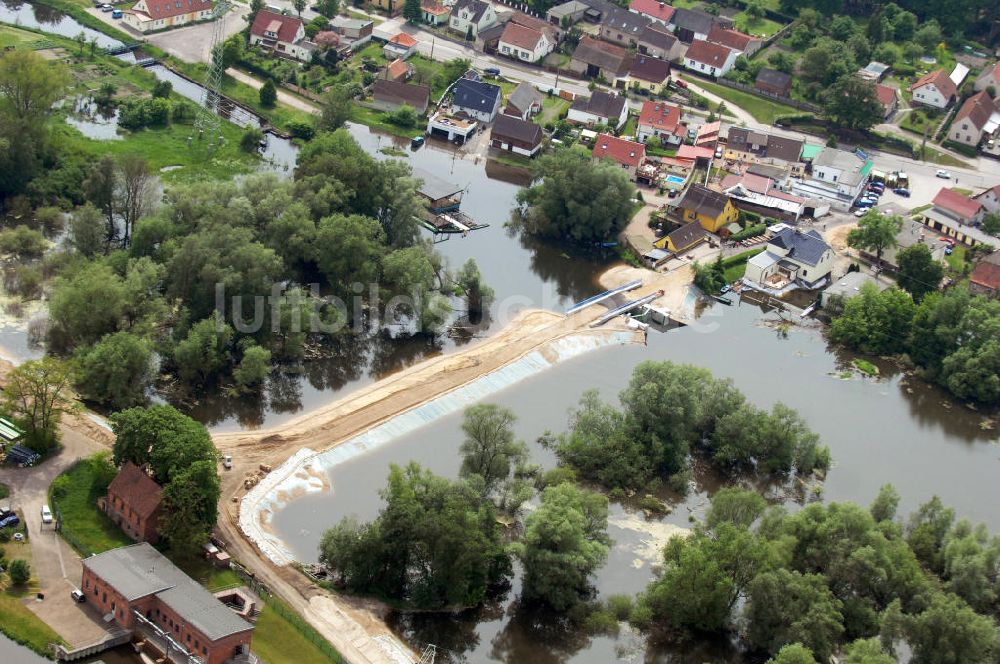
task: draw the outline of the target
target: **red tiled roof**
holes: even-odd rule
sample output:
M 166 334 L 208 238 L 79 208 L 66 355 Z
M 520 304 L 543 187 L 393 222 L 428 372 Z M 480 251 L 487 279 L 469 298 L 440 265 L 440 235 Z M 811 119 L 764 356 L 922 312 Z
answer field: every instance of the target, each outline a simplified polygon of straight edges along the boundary
M 389 42 L 403 47 L 408 49 L 417 45 L 417 40 L 405 33 L 401 32 L 390 38 Z
M 718 135 L 721 129 L 721 121 L 715 121 L 713 122 L 705 123 L 698 128 L 695 143 L 699 144 L 703 142 L 710 142 L 718 139 Z
M 444 15 L 449 13 L 450 9 L 439 2 L 435 0 L 422 0 L 421 7 L 422 11 L 426 12 L 433 15 L 438 16 Z
M 209 11 L 213 8 L 212 0 L 140 0 L 132 11 L 145 14 L 155 20 L 169 18 L 194 12 Z
M 994 103 L 987 92 L 984 90 L 968 98 L 957 113 L 952 123 L 952 126 L 961 121 L 968 119 L 977 130 L 981 130 L 986 125 L 994 111 Z
M 538 43 L 542 38 L 542 33 L 537 30 L 518 24 L 512 22 L 508 22 L 500 38 L 500 41 L 528 51 L 534 51 Z
M 898 96 L 898 90 L 892 87 L 880 84 L 875 85 L 878 100 L 884 108 L 889 108 L 894 104 Z
M 693 160 L 699 158 L 712 158 L 714 155 L 714 151 L 710 148 L 687 145 L 681 145 L 678 149 L 676 156 L 678 159 L 687 160 Z
M 645 157 L 645 144 L 626 140 L 607 134 L 600 134 L 595 141 L 592 156 L 596 158 L 609 158 L 620 164 L 633 167 L 637 167 Z
M 108 493 L 119 497 L 142 518 L 148 518 L 161 503 L 161 487 L 140 468 L 132 462 L 126 462 L 108 487 Z
M 954 83 L 944 69 L 940 69 L 928 73 L 918 79 L 909 89 L 911 92 L 918 88 L 928 84 L 934 84 L 938 91 L 946 98 L 951 98 L 957 93 L 957 89 Z
M 665 23 L 669 22 L 675 11 L 672 6 L 658 0 L 632 0 L 628 8 L 634 12 L 652 17 Z
M 730 56 L 731 49 L 723 45 L 701 40 L 694 40 L 686 52 L 685 57 L 694 61 L 718 68 L 722 67 Z
M 732 29 L 727 29 L 715 23 L 706 37 L 708 41 L 724 45 L 731 49 L 736 50 L 742 53 L 746 51 L 748 47 L 755 38 L 751 36 Z
M 970 275 L 970 282 L 974 283 L 989 289 L 995 290 L 1000 289 L 1000 264 L 994 263 L 983 259 L 975 268 Z
M 671 133 L 675 133 L 680 122 L 681 118 L 681 112 L 678 106 L 656 101 L 645 101 L 642 106 L 638 121 L 638 126 L 648 126 L 653 127 L 661 131 L 666 131 Z
M 279 41 L 290 43 L 294 43 L 299 27 L 303 25 L 301 20 L 295 17 L 276 13 L 268 10 L 259 10 L 255 17 L 251 29 L 251 34 L 261 37 L 265 37 L 267 32 L 276 33 Z
M 399 58 L 398 58 L 387 65 L 387 71 L 391 79 L 395 80 L 404 77 L 408 71 L 408 66 L 406 62 Z
M 981 203 L 951 189 L 946 188 L 942 188 L 932 201 L 934 206 L 944 210 L 952 212 L 960 216 L 965 219 L 971 219 L 978 213 L 981 208 Z

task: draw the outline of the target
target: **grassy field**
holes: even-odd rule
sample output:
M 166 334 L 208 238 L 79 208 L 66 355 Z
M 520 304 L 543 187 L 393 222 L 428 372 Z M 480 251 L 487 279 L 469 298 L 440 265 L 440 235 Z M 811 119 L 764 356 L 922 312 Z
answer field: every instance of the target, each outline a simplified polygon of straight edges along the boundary
M 765 250 L 761 248 L 746 251 L 727 258 L 723 260 L 724 276 L 726 283 L 731 284 L 744 276 L 749 259 Z
M 218 568 L 202 558 L 192 559 L 174 559 L 173 562 L 191 577 L 213 592 L 243 584 L 240 577 L 229 568 Z
M 536 117 L 536 122 L 543 125 L 550 122 L 556 122 L 568 112 L 571 102 L 556 96 L 546 96 L 543 102 L 541 113 Z
M 734 22 L 736 29 L 742 32 L 756 36 L 769 37 L 779 31 L 784 26 L 776 21 L 765 18 L 754 20 L 747 16 L 745 12 L 740 12 L 734 16 Z
M 0 25 L 0 51 L 10 48 L 30 48 L 34 45 L 47 40 L 37 33 L 20 29 L 6 25 Z
M 425 120 L 418 117 L 416 126 L 409 128 L 405 128 L 388 121 L 386 112 L 365 107 L 355 103 L 352 107 L 350 121 L 355 123 L 367 125 L 372 128 L 389 134 L 406 138 L 412 138 L 423 134 L 426 124 Z
M 53 511 L 59 511 L 62 521 L 62 532 L 66 540 L 84 556 L 133 543 L 96 505 L 97 498 L 106 492 L 106 487 L 97 485 L 97 461 L 92 457 L 80 461 L 62 474 L 70 479 L 66 495 L 59 500 L 55 500 L 50 496 Z
M 960 275 L 964 274 L 966 267 L 966 248 L 961 245 L 956 245 L 950 255 L 946 255 L 945 258 L 946 262 L 952 271 Z
M 969 164 L 948 154 L 942 152 L 929 145 L 925 149 L 925 160 L 939 165 L 956 167 L 961 168 L 968 168 Z M 919 152 L 919 145 L 917 149 Z
M 801 113 L 802 112 L 792 107 L 774 102 L 754 95 L 696 78 L 684 76 L 696 86 L 716 95 L 734 106 L 741 108 L 749 113 L 758 121 L 771 125 L 778 116 Z
M 269 664 L 328 664 L 341 661 L 338 655 L 330 656 L 316 644 L 315 639 L 322 641 L 318 634 L 309 626 L 302 623 L 303 629 L 310 633 L 311 638 L 307 638 L 300 629 L 277 610 L 273 604 L 266 604 L 261 613 L 254 628 L 252 650 Z M 326 644 L 326 649 L 332 653 L 332 647 Z
M 23 602 L 22 593 L 18 593 L 6 588 L 0 591 L 0 631 L 10 639 L 46 657 L 50 656 L 51 652 L 47 646 L 51 643 L 65 643 L 59 635 L 27 608 Z

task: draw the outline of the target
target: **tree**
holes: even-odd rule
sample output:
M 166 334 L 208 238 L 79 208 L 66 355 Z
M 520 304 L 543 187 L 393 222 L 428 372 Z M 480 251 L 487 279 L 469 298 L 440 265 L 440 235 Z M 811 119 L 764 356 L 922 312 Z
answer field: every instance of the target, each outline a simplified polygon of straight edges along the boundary
M 119 176 L 120 188 L 119 201 L 117 207 L 121 214 L 124 228 L 123 241 L 123 246 L 128 247 L 130 240 L 131 232 L 137 222 L 149 210 L 155 179 L 145 159 L 137 154 L 126 154 L 119 159 Z
M 843 313 L 832 321 L 830 332 L 831 339 L 850 348 L 873 354 L 888 354 L 905 352 L 908 348 L 906 342 L 916 310 L 916 306 L 909 295 L 900 289 L 892 288 L 879 292 L 875 284 L 864 284 L 860 292 L 846 302 Z
M 194 558 L 201 553 L 203 545 L 207 542 L 218 517 L 217 508 L 221 492 L 216 458 L 196 460 L 185 467 L 174 470 L 162 493 L 163 507 L 160 520 L 159 533 L 168 543 L 171 549 L 179 555 Z
M 246 349 L 240 362 L 232 374 L 237 383 L 242 389 L 258 385 L 265 379 L 270 372 L 271 351 L 255 344 Z
M 759 0 L 750 0 L 746 5 L 744 12 L 748 19 L 748 24 L 753 25 L 760 21 L 765 15 L 765 9 Z
M 848 644 L 844 650 L 844 659 L 842 660 L 844 664 L 895 664 L 896 660 L 890 655 L 883 652 L 882 646 L 877 638 L 860 639 Z
M 465 438 L 460 448 L 463 458 L 460 474 L 463 478 L 475 475 L 483 479 L 484 495 L 492 493 L 500 483 L 508 479 L 513 469 L 525 462 L 528 456 L 527 449 L 524 443 L 515 439 L 513 429 L 516 418 L 512 410 L 491 404 L 480 404 L 466 409 L 462 426 Z
M 884 250 L 897 246 L 897 237 L 903 226 L 903 220 L 900 215 L 892 214 L 884 214 L 877 210 L 871 209 L 859 220 L 857 228 L 853 229 L 848 233 L 847 242 L 850 247 L 875 254 L 877 263 L 881 265 L 881 258 Z
M 71 366 L 66 362 L 50 355 L 39 360 L 31 360 L 23 363 L 9 372 L 3 394 L 4 407 L 26 428 L 26 445 L 39 453 L 46 453 L 55 447 L 59 440 L 58 425 L 63 414 L 75 411 L 73 399 Z
M 69 239 L 71 244 L 80 254 L 89 259 L 94 258 L 105 246 L 105 235 L 104 222 L 99 211 L 92 205 L 88 203 L 75 209 L 70 218 L 69 233 Z
M 916 302 L 920 302 L 926 294 L 936 291 L 940 284 L 944 274 L 944 269 L 941 263 L 935 260 L 927 246 L 922 243 L 917 243 L 899 251 L 897 257 L 898 267 L 897 281 L 900 287 L 909 292 Z
M 348 85 L 336 85 L 323 97 L 318 124 L 320 129 L 326 131 L 333 131 L 342 127 L 350 119 L 354 101 L 354 92 Z
M 25 225 L 18 225 L 17 227 L 0 230 L 0 254 L 11 254 L 21 260 L 41 257 L 48 245 L 42 232 L 32 229 Z
M 886 484 L 881 487 L 875 500 L 870 507 L 870 512 L 873 518 L 876 522 L 891 521 L 895 519 L 896 513 L 900 499 L 899 494 L 892 484 Z
M 772 658 L 768 660 L 767 664 L 817 664 L 817 661 L 810 650 L 806 647 L 797 643 L 784 645 L 777 654 Z
M 247 17 L 248 22 L 252 22 L 259 11 L 264 8 L 265 4 L 265 0 L 250 0 L 250 11 Z
M 403 11 L 403 16 L 410 22 L 416 24 L 420 22 L 422 18 L 422 13 L 420 0 L 405 0 Z
M 241 33 L 233 35 L 227 39 L 220 45 L 216 47 L 215 58 L 221 58 L 223 66 L 227 68 L 235 65 L 243 59 L 246 37 Z
M 150 348 L 145 341 L 130 333 L 122 331 L 104 337 L 93 346 L 80 348 L 76 353 L 77 383 L 81 394 L 88 399 L 120 409 L 142 404 L 146 398 L 146 391 L 152 379 L 152 360 Z
M 416 125 L 418 118 L 414 108 L 404 103 L 395 111 L 389 114 L 387 118 L 390 122 L 400 127 L 407 128 L 411 128 Z
M 375 282 L 378 277 L 381 257 L 384 252 L 385 233 L 377 220 L 366 216 L 338 214 L 321 219 L 318 226 L 315 246 L 317 267 L 336 292 L 346 296 L 352 283 L 360 283 L 366 286 Z
M 481 315 L 493 300 L 494 292 L 492 288 L 484 283 L 477 264 L 474 258 L 469 258 L 463 265 L 456 276 L 456 282 L 465 294 L 469 314 L 473 316 Z
M 5 51 L 0 60 L 0 110 L 5 114 L 9 114 L 21 122 L 25 128 L 38 129 L 52 112 L 53 106 L 69 83 L 69 77 L 65 67 L 48 62 L 34 51 L 23 49 Z
M 266 108 L 272 108 L 275 106 L 277 99 L 277 92 L 273 81 L 268 77 L 259 91 L 259 100 L 262 106 Z
M 300 19 L 302 12 L 306 7 L 307 3 L 306 0 L 292 0 L 292 4 L 298 15 Z
M 904 10 L 896 14 L 891 20 L 892 31 L 894 39 L 899 42 L 903 42 L 912 39 L 915 33 L 918 25 L 918 20 L 915 14 Z
M 187 383 L 202 386 L 218 375 L 229 363 L 229 346 L 232 340 L 233 329 L 216 316 L 199 321 L 192 326 L 184 340 L 175 346 L 173 357 L 180 378 Z
M 118 203 L 116 193 L 118 189 L 119 177 L 118 169 L 113 157 L 106 153 L 93 166 L 84 182 L 84 192 L 87 199 L 99 210 L 104 214 L 107 223 L 105 241 L 106 246 L 116 239 L 117 233 L 115 218 Z
M 767 505 L 763 497 L 755 491 L 746 490 L 735 487 L 724 487 L 716 492 L 711 501 L 711 506 L 705 522 L 706 527 L 713 529 L 722 523 L 729 523 L 741 528 L 749 528 L 763 513 Z
M 944 593 L 935 593 L 928 608 L 917 615 L 905 616 L 903 623 L 907 641 L 912 649 L 911 661 L 915 664 L 965 664 L 975 662 L 991 662 L 996 650 L 997 630 L 991 617 L 978 615 L 960 599 L 953 595 Z
M 853 35 L 857 33 L 858 27 L 854 20 L 845 15 L 838 15 L 832 18 L 829 28 L 831 37 L 838 41 L 845 42 Z
M 545 488 L 541 497 L 541 505 L 526 518 L 524 536 L 515 545 L 515 551 L 524 566 L 525 574 L 522 586 L 522 595 L 527 599 L 545 603 L 557 611 L 566 611 L 586 598 L 590 591 L 590 574 L 605 562 L 608 554 L 610 541 L 607 535 L 607 500 L 603 495 L 583 490 L 568 482 Z
M 331 19 L 335 17 L 339 11 L 340 4 L 340 0 L 320 0 L 317 6 L 319 13 L 328 18 Z
M 799 643 L 805 645 L 822 662 L 828 661 L 844 631 L 841 602 L 831 593 L 823 576 L 818 574 L 804 574 L 783 569 L 758 574 L 749 587 L 746 615 L 749 626 L 748 640 L 755 647 L 775 654 L 785 645 Z
M 725 275 L 725 269 L 722 262 L 721 253 L 711 265 L 704 265 L 695 261 L 692 266 L 695 272 L 694 283 L 700 290 L 707 294 L 716 294 L 726 284 Z
M 994 236 L 1000 235 L 1000 214 L 991 213 L 986 215 L 985 216 L 982 222 L 982 230 L 987 233 Z
M 25 559 L 15 559 L 10 564 L 8 572 L 10 577 L 11 583 L 16 586 L 23 586 L 29 582 L 31 575 L 30 564 Z
M 263 132 L 257 127 L 250 125 L 245 128 L 240 140 L 240 149 L 245 152 L 253 154 L 258 152 L 261 147 L 261 142 L 264 138 Z
M 578 148 L 559 148 L 552 154 L 545 155 L 536 160 L 534 172 L 541 182 L 518 193 L 518 201 L 525 209 L 522 214 L 526 228 L 529 232 L 571 243 L 588 245 L 614 237 L 627 223 L 632 215 L 635 189 L 623 169 L 607 162 L 593 163 L 588 151 Z
M 117 331 L 122 322 L 125 308 L 125 289 L 122 279 L 109 267 L 103 263 L 88 263 L 75 272 L 58 278 L 55 283 L 50 299 L 49 309 L 50 321 L 49 340 L 56 348 L 69 348 L 96 343 L 104 335 Z
M 155 98 L 162 98 L 166 99 L 169 98 L 172 91 L 172 83 L 169 81 L 162 80 L 155 83 L 152 92 L 152 96 Z
M 162 487 L 172 482 L 175 477 L 201 461 L 210 462 L 214 468 L 217 461 L 218 453 L 205 427 L 191 418 L 181 413 L 171 406 L 157 404 L 145 408 L 135 407 L 114 413 L 110 418 L 110 425 L 116 436 L 113 448 L 113 460 L 116 467 L 131 462 L 141 467 L 150 467 L 154 478 Z
M 943 37 L 941 28 L 935 17 L 924 21 L 914 34 L 914 40 L 923 48 L 925 53 L 932 53 L 936 48 L 938 44 L 942 42 Z
M 795 61 L 793 57 L 784 51 L 776 50 L 769 57 L 768 64 L 775 69 L 787 73 L 792 73 L 795 65 Z
M 842 77 L 828 89 L 824 96 L 824 109 L 828 117 L 839 126 L 856 131 L 867 131 L 884 119 L 883 107 L 879 101 L 874 84 L 855 75 Z

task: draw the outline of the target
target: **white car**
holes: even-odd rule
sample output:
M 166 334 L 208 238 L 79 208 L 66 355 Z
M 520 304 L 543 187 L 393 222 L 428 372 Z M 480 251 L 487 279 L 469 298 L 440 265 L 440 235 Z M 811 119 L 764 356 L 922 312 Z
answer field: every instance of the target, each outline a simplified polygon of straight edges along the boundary
M 53 522 L 53 516 L 51 511 L 48 505 L 43 505 L 41 509 L 41 519 L 43 524 L 48 524 Z
M 232 462 L 233 464 L 232 456 L 227 455 L 223 457 L 223 467 L 228 470 L 232 468 Z
M 938 169 L 936 172 L 936 177 L 944 179 L 951 179 L 951 175 L 950 172 L 944 169 Z
M 868 208 L 863 208 L 865 209 L 858 209 L 853 212 L 854 216 L 859 217 L 859 218 L 864 216 L 868 212 Z

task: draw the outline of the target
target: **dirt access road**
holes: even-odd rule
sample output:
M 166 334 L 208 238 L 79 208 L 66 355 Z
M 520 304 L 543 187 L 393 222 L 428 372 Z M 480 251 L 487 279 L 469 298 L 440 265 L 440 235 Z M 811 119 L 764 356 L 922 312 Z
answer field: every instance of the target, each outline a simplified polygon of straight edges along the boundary
M 460 352 L 427 360 L 278 427 L 270 430 L 219 434 L 212 436 L 221 452 L 234 456 L 234 468 L 224 474 L 219 527 L 232 555 L 250 568 L 260 580 L 286 600 L 341 651 L 347 661 L 357 664 L 396 664 L 400 661 L 379 644 L 379 637 L 391 635 L 384 621 L 387 607 L 377 602 L 337 595 L 318 587 L 294 568 L 276 566 L 243 536 L 238 524 L 244 477 L 263 464 L 277 466 L 304 446 L 319 452 L 333 447 L 397 415 L 462 386 L 556 340 L 584 330 L 607 309 L 596 304 L 571 316 L 537 310 L 522 311 L 502 332 Z M 608 289 L 640 277 L 646 283 L 628 296 L 635 299 L 662 289 L 666 294 L 654 304 L 679 312 L 693 277 L 689 266 L 665 274 L 622 266 L 610 270 L 601 277 L 601 285 Z M 621 327 L 621 323 L 613 321 L 607 327 Z

